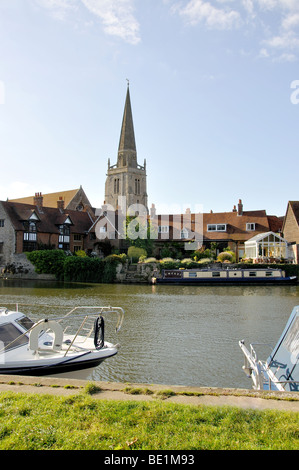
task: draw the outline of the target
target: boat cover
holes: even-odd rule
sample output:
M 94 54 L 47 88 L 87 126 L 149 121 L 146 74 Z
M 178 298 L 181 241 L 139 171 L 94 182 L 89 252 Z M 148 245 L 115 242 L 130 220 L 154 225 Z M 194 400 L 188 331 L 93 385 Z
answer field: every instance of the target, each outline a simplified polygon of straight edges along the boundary
M 293 310 L 284 330 L 278 342 L 267 361 L 269 367 L 275 375 L 281 382 L 288 381 L 296 381 L 298 384 L 291 383 L 286 387 L 291 391 L 299 391 L 299 368 L 298 364 L 299 352 L 299 308 L 297 305 Z

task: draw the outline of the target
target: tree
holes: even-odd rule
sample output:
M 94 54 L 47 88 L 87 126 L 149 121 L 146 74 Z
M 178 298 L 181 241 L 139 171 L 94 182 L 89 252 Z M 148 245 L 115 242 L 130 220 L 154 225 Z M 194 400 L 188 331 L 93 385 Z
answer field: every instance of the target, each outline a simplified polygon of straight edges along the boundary
M 125 230 L 126 236 L 126 240 L 130 241 L 130 246 L 134 246 L 142 249 L 146 251 L 147 256 L 151 256 L 153 251 L 154 245 L 153 229 L 151 229 L 151 225 L 147 218 L 136 216 L 138 217 L 127 216 L 125 224 L 126 224 Z

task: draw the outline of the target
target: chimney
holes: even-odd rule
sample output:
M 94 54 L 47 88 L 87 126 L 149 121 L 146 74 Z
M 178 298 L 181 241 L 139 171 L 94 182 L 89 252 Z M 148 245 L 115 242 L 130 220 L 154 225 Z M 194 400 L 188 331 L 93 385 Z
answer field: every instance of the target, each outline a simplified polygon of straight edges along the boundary
M 185 212 L 185 214 L 189 214 L 190 216 L 191 212 L 191 209 L 189 208 L 187 208 Z
M 155 204 L 152 204 L 150 211 L 150 218 L 151 218 L 153 219 L 156 215 L 156 211 Z
M 42 212 L 43 204 L 43 198 L 42 193 L 35 193 L 34 200 L 34 205 L 36 205 L 39 211 Z
M 62 211 L 64 211 L 64 205 L 65 203 L 62 196 L 60 196 L 58 201 L 57 202 L 57 208 L 61 210 Z
M 236 205 L 234 205 L 232 212 L 237 212 Z
M 238 208 L 238 216 L 242 216 L 243 214 L 243 206 L 242 201 L 243 200 L 239 199 Z

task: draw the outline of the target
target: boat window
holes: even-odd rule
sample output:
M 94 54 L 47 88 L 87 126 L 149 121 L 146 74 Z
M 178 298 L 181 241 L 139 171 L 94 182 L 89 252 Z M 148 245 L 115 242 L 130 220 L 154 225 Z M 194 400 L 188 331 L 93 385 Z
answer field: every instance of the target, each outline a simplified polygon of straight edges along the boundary
M 197 277 L 197 273 L 195 272 L 190 272 L 189 274 L 189 278 L 196 278 Z
M 273 272 L 271 271 L 266 271 L 266 276 L 268 277 L 272 276 Z
M 167 278 L 181 278 L 182 276 L 182 271 L 169 270 L 165 270 L 164 273 L 164 277 Z
M 220 272 L 212 272 L 212 277 L 220 277 Z
M 9 323 L 8 324 L 2 325 L 0 327 L 0 339 L 4 345 L 5 347 L 9 345 L 14 341 L 14 343 L 5 350 L 13 349 L 14 348 L 28 343 L 28 339 L 26 335 L 22 336 L 22 334 L 13 324 Z
M 19 324 L 25 329 L 28 330 L 33 327 L 34 323 L 34 322 L 27 317 L 23 317 L 15 321 Z
M 256 271 L 250 271 L 249 274 L 250 277 L 256 277 L 257 275 Z

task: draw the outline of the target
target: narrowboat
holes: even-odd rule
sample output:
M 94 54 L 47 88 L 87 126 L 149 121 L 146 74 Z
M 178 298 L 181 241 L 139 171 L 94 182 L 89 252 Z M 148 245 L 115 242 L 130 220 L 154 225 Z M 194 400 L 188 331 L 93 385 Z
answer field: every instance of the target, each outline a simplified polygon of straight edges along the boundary
M 228 269 L 221 268 L 217 269 L 166 269 L 162 270 L 161 277 L 152 277 L 152 284 L 224 284 L 292 284 L 297 282 L 297 276 L 286 276 L 285 272 L 281 269 L 262 269 L 254 268 L 246 269 L 234 268 Z

